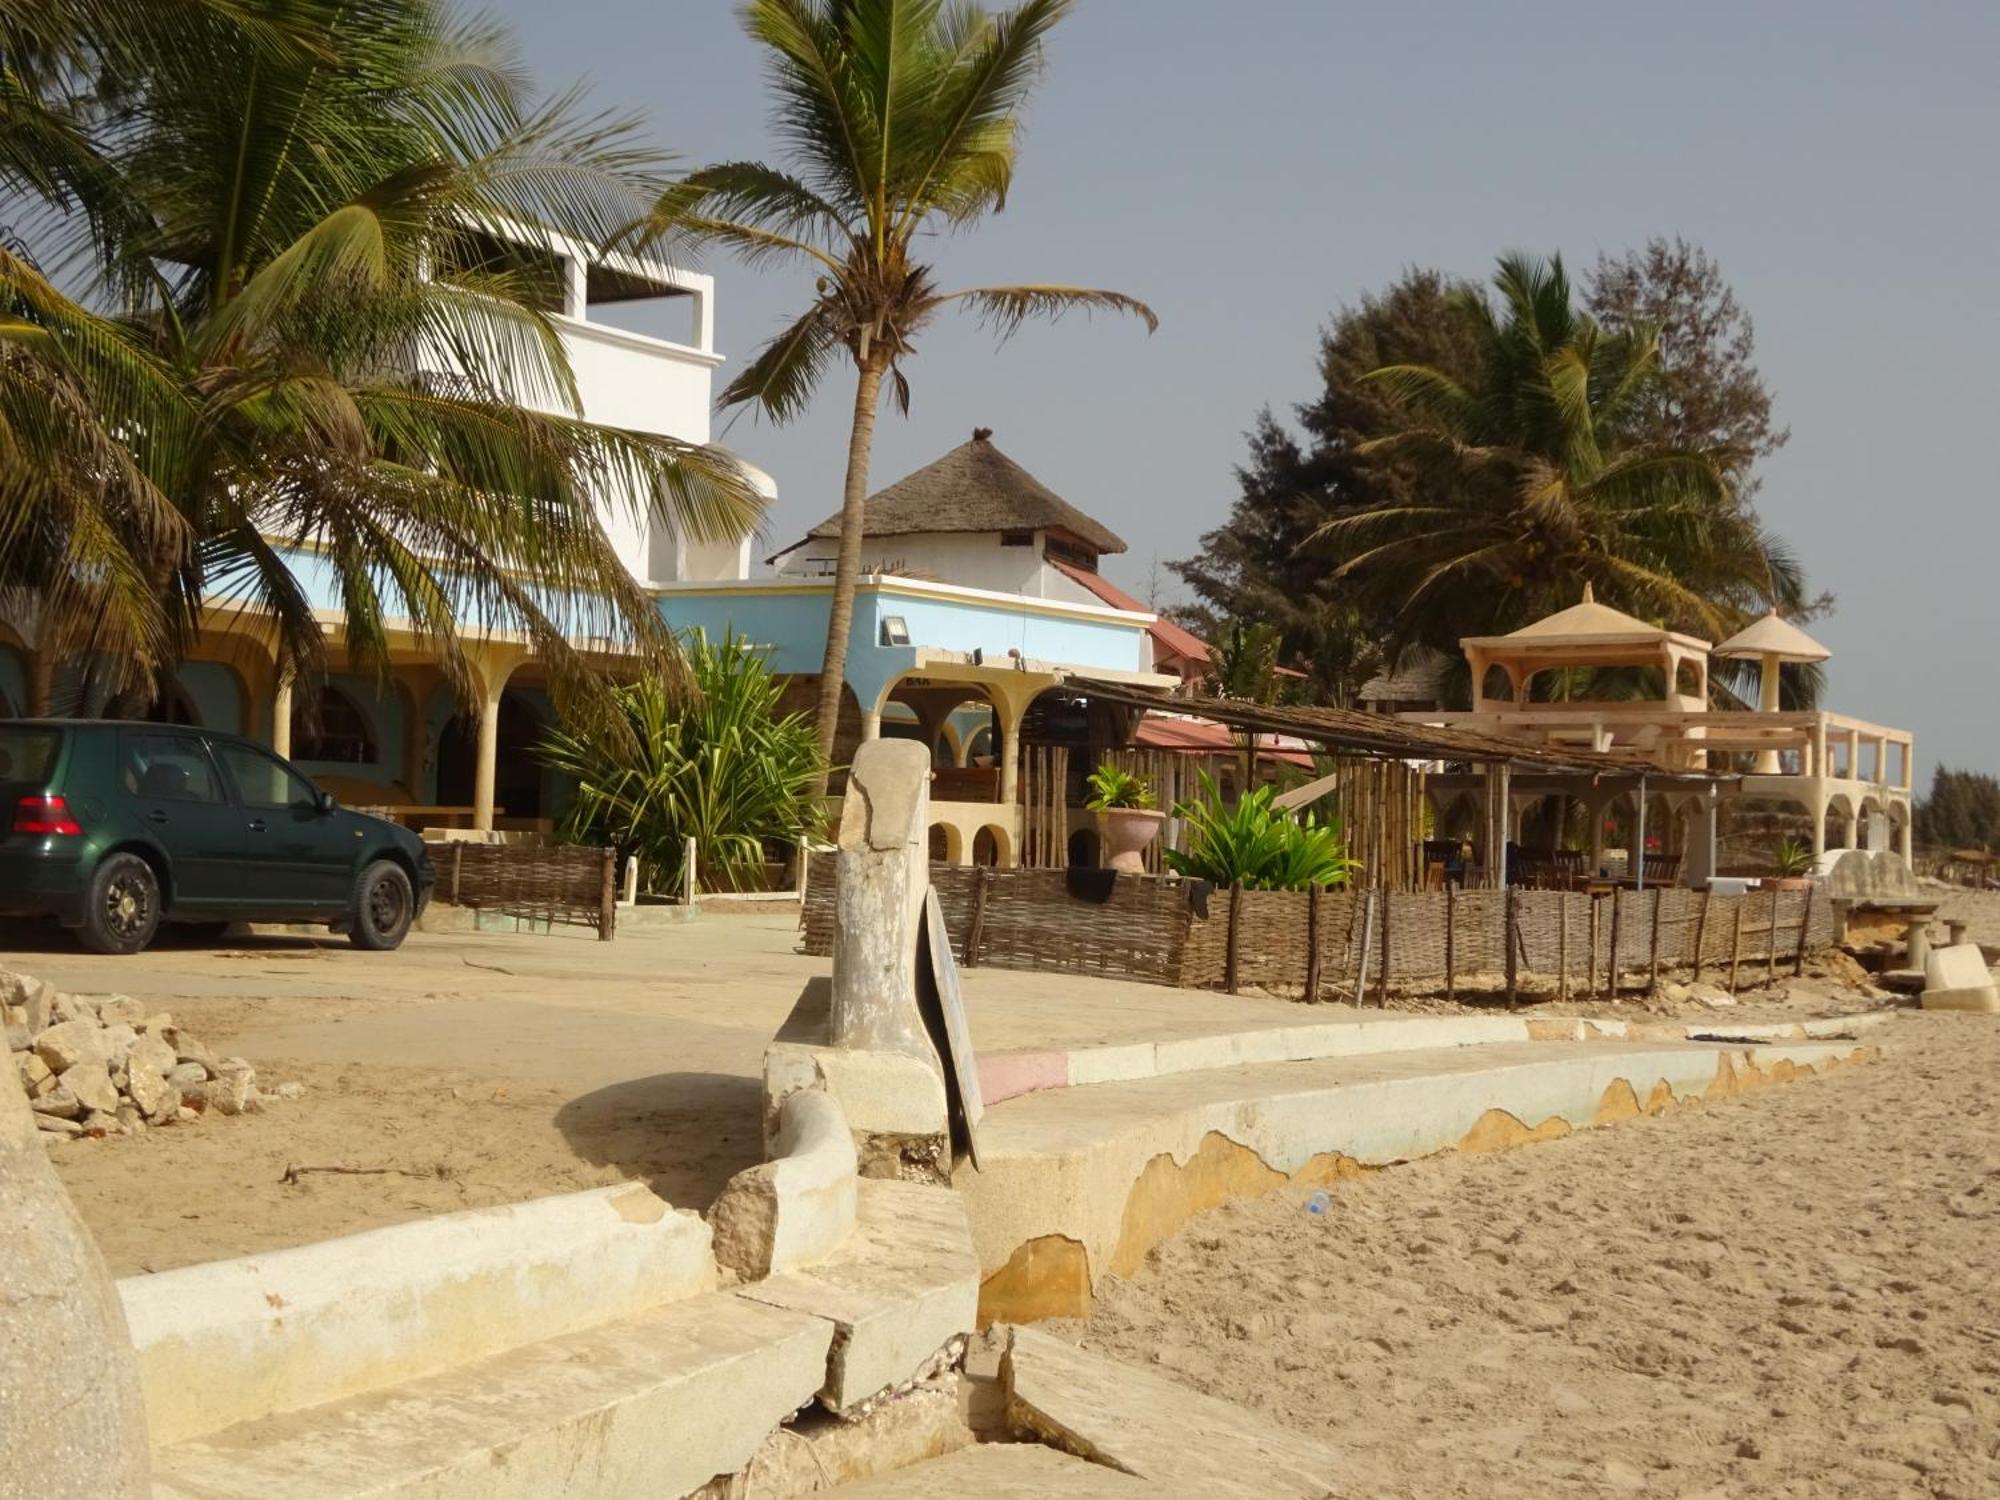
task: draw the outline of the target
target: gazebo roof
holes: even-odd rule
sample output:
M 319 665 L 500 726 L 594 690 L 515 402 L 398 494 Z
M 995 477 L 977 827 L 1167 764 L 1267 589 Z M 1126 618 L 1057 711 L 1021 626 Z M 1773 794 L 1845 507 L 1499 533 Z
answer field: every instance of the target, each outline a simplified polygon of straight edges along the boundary
M 1709 650 L 1709 643 L 1636 618 L 1595 601 L 1591 586 L 1586 582 L 1580 603 L 1501 636 L 1465 638 L 1461 647 L 1480 648 L 1497 655 L 1512 651 L 1538 654 L 1570 647 L 1633 647 L 1670 642 L 1696 650 Z
M 1774 607 L 1768 614 L 1715 647 L 1712 654 L 1718 657 L 1760 658 L 1772 655 L 1782 661 L 1801 662 L 1817 662 L 1829 659 L 1831 652 L 1808 636 L 1796 626 L 1784 620 Z

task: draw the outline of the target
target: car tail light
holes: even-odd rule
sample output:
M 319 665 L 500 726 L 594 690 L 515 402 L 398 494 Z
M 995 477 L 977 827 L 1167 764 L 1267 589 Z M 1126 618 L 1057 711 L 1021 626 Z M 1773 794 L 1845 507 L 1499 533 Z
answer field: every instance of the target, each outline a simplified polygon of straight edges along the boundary
M 11 830 L 16 834 L 43 836 L 79 836 L 83 829 L 70 813 L 65 798 L 60 795 L 35 794 L 21 797 L 17 802 Z

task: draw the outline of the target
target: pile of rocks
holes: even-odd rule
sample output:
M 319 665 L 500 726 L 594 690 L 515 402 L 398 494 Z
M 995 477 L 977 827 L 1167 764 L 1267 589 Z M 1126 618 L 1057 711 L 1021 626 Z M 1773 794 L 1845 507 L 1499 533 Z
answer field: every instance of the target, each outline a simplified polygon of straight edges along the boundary
M 16 1068 L 40 1129 L 54 1136 L 99 1138 L 116 1134 L 139 1134 L 151 1127 L 194 1121 L 209 1110 L 233 1116 L 259 1107 L 265 1096 L 257 1090 L 253 1066 L 239 1057 L 216 1058 L 207 1047 L 176 1025 L 170 1014 L 149 1012 L 144 1003 L 126 996 L 65 994 L 30 976 L 0 971 L 0 1007 L 11 1064 Z

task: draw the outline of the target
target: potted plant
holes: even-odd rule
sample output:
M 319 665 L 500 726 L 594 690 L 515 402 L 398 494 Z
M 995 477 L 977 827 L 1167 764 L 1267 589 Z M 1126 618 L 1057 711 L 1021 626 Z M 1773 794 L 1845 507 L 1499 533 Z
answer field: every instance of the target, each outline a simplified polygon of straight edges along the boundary
M 1089 778 L 1087 807 L 1096 813 L 1103 862 L 1109 869 L 1130 874 L 1145 873 L 1143 853 L 1159 834 L 1166 815 L 1155 808 L 1151 787 L 1144 778 L 1106 762 L 1098 767 Z
M 1810 888 L 1812 881 L 1810 875 L 1817 859 L 1808 843 L 1796 838 L 1788 837 L 1781 840 L 1774 851 L 1773 862 L 1776 878 L 1773 884 L 1778 889 L 1793 890 Z

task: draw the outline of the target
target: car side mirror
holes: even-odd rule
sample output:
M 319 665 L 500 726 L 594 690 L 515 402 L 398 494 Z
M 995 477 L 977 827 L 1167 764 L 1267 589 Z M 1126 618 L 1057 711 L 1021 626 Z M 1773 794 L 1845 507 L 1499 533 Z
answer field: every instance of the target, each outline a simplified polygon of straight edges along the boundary
M 334 795 L 324 790 L 320 790 L 315 793 L 314 807 L 317 814 L 324 816 L 331 814 L 338 807 Z

